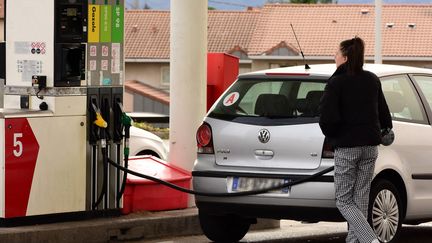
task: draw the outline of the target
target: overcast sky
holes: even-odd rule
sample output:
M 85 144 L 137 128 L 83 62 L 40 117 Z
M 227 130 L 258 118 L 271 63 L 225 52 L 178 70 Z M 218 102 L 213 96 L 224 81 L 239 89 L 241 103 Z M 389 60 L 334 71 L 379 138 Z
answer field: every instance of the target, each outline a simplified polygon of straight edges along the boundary
M 242 10 L 245 8 L 240 6 L 235 6 L 235 4 L 245 5 L 257 7 L 263 5 L 268 0 L 213 0 L 216 1 L 209 0 L 209 6 L 214 7 L 221 10 Z M 141 6 L 144 6 L 144 3 L 146 3 L 153 9 L 165 9 L 165 10 L 169 9 L 170 0 L 138 0 L 141 2 Z M 402 3 L 415 3 L 432 4 L 432 0 L 381 0 L 385 3 L 391 4 Z M 374 4 L 375 0 L 338 0 L 338 3 L 342 4 L 353 3 L 360 4 L 358 3 L 365 4 Z M 135 2 L 137 0 L 126 0 L 127 4 L 126 5 L 127 8 L 130 8 L 130 4 Z M 220 4 L 215 2 L 227 2 L 227 4 Z M 234 5 L 228 5 L 232 3 Z

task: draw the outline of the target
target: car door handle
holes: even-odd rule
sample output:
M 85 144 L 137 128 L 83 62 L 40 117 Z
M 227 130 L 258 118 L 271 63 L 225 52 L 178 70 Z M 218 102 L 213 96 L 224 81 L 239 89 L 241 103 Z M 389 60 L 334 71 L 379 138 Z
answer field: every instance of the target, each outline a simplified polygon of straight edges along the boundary
M 270 150 L 265 150 L 259 149 L 261 150 L 255 150 L 255 156 L 259 159 L 269 159 L 273 158 L 274 154 L 274 152 Z

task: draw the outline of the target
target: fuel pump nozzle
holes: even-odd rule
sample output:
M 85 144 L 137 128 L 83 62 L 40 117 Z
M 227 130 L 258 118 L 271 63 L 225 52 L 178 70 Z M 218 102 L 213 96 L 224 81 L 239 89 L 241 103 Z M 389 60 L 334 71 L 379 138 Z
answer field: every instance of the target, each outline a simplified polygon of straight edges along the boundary
M 108 124 L 107 123 L 103 118 L 101 114 L 100 109 L 93 103 L 92 102 L 92 107 L 94 111 L 96 116 L 94 121 L 93 122 L 95 125 L 101 128 L 107 128 Z
M 92 123 L 91 136 L 93 140 L 93 151 L 95 157 L 96 152 L 97 140 L 100 140 L 101 151 L 102 155 L 103 165 L 103 183 L 101 192 L 96 200 L 96 195 L 94 195 L 94 200 L 92 205 L 92 209 L 95 210 L 103 199 L 104 201 L 104 208 L 107 208 L 108 203 L 107 192 L 108 183 L 107 180 L 108 169 L 107 160 L 108 162 L 106 135 L 108 124 L 102 116 L 101 112 L 97 105 L 95 101 L 92 101 L 89 109 L 91 113 L 90 120 Z M 94 156 L 93 167 L 95 171 L 97 162 Z M 96 180 L 93 183 L 94 186 L 93 191 L 96 192 Z
M 114 107 L 114 113 L 116 118 L 114 122 L 115 124 L 114 126 L 116 131 L 115 133 L 114 140 L 118 140 L 121 141 L 123 135 L 122 134 L 124 128 L 124 136 L 125 140 L 124 149 L 124 154 L 125 158 L 129 156 L 129 146 L 130 130 L 130 126 L 131 128 L 133 122 L 130 116 L 129 116 L 124 112 L 122 104 L 119 100 L 117 100 Z
M 129 149 L 130 127 L 131 127 L 133 122 L 130 116 L 129 116 L 124 112 L 122 104 L 119 100 L 117 100 L 114 108 L 114 112 L 116 115 L 116 119 L 117 125 L 115 125 L 117 137 L 120 141 L 122 136 L 122 131 L 124 128 L 124 164 L 126 168 L 128 167 Z M 118 193 L 117 200 L 117 204 L 119 205 L 120 204 L 120 200 L 124 192 L 126 184 L 127 174 L 128 173 L 124 172 L 121 187 Z
M 88 107 L 89 117 L 89 124 L 91 124 L 89 128 L 89 143 L 93 145 L 96 145 L 98 141 L 99 140 L 103 137 L 104 137 L 103 133 L 101 134 L 99 130 L 107 127 L 108 124 L 106 122 L 103 118 L 101 114 L 100 110 L 97 105 L 97 101 L 94 97 L 89 103 Z
M 130 116 L 129 116 L 124 112 L 123 111 L 121 118 L 121 122 L 124 127 L 125 137 L 124 154 L 125 158 L 129 156 L 129 146 L 130 132 L 130 128 L 132 125 L 132 120 Z

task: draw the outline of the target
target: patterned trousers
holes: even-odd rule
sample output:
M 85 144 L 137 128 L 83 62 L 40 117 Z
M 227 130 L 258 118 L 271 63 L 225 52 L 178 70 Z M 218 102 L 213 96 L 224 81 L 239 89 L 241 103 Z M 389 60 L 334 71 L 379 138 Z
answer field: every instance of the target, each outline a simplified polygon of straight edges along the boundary
M 377 242 L 377 237 L 367 221 L 368 212 L 369 195 L 375 164 L 378 154 L 377 146 L 359 146 L 361 147 L 343 148 L 335 148 L 335 169 L 334 174 L 336 201 L 336 205 L 339 210 L 348 223 L 348 234 L 346 240 L 347 243 L 366 243 Z

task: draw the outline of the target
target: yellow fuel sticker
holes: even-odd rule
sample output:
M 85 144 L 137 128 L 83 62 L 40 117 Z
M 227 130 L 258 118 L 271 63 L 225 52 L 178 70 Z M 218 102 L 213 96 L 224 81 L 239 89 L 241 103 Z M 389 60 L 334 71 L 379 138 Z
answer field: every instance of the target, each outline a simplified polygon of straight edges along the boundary
M 89 4 L 88 19 L 89 19 L 88 24 L 89 22 L 88 31 L 88 42 L 91 43 L 98 43 L 100 40 L 100 5 Z

